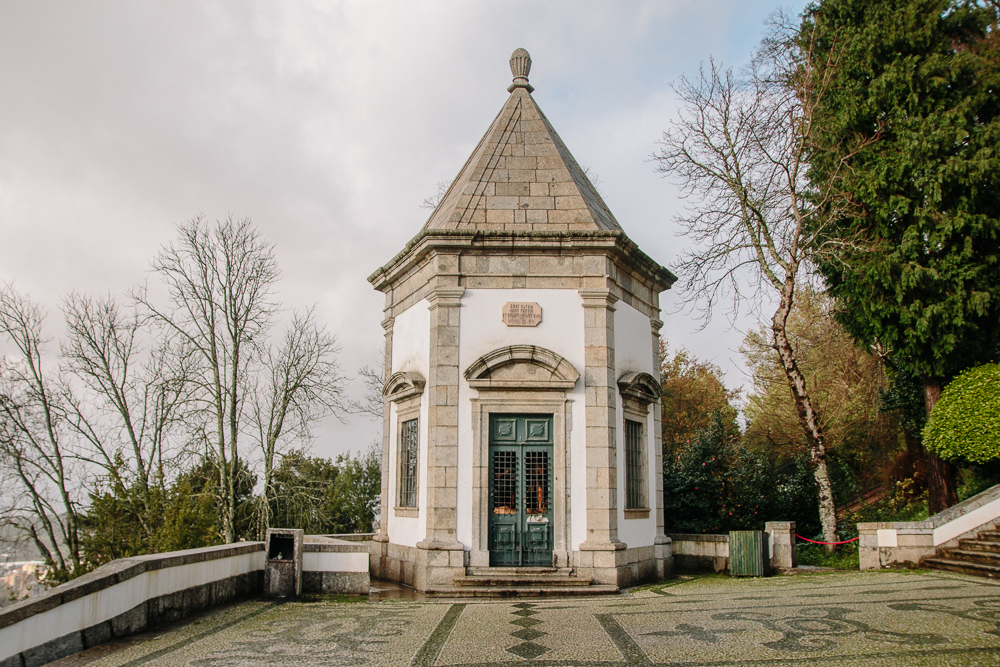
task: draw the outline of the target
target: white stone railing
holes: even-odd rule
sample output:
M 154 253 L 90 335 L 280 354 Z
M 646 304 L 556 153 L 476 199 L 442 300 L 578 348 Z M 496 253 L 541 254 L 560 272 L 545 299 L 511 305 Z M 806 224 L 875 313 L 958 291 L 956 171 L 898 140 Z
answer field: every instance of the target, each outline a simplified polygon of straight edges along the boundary
M 227 545 L 116 560 L 72 581 L 0 610 L 0 667 L 20 667 L 43 664 L 117 638 L 131 635 L 175 621 L 206 608 L 262 593 L 266 558 L 264 542 L 243 542 Z M 303 548 L 303 593 L 367 593 L 369 588 L 369 550 L 364 543 L 319 536 L 306 536 Z
M 972 537 L 979 531 L 994 527 L 1000 522 L 1000 485 L 996 485 L 923 521 L 907 522 L 870 522 L 858 524 L 860 569 L 877 569 L 893 565 L 904 566 L 917 564 L 922 558 L 934 555 L 938 548 L 956 546 L 959 539 Z
M 184 617 L 199 610 L 260 592 L 265 559 L 263 542 L 248 542 L 229 545 L 116 560 L 74 580 L 0 611 L 0 664 L 5 667 L 46 663 L 116 638 L 131 635 Z
M 334 593 L 367 594 L 370 587 L 370 555 L 368 545 L 371 535 L 339 535 L 335 536 L 305 536 L 303 548 L 303 593 Z

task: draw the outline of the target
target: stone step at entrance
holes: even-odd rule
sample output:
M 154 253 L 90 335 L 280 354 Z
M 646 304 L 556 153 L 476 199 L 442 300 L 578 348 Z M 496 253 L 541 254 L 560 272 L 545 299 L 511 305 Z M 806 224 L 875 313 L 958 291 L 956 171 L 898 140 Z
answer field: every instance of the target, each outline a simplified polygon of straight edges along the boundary
M 976 563 L 980 564 L 1000 566 L 1000 553 L 975 549 L 955 549 L 949 548 L 942 550 L 938 557 L 954 560 Z
M 977 534 L 975 539 L 961 539 L 957 548 L 940 548 L 935 556 L 922 559 L 920 564 L 928 568 L 962 573 L 977 576 L 1000 579 L 1000 530 L 984 530 Z
M 987 553 L 991 553 L 1000 554 L 1000 541 L 995 541 L 961 539 L 959 542 L 959 548 L 963 550 L 968 550 L 979 551 Z
M 921 564 L 926 568 L 955 572 L 977 576 L 992 578 L 1000 578 L 1000 567 L 976 563 L 968 561 L 934 557 L 922 559 Z
M 583 581 L 576 574 L 574 569 L 570 567 L 466 567 L 465 572 L 465 578 L 472 578 L 476 577 L 489 578 L 534 577 L 546 577 L 562 579 L 572 579 L 576 581 Z M 592 582 L 588 578 L 587 583 Z
M 572 568 L 524 567 L 468 567 L 465 576 L 455 577 L 452 586 L 426 591 L 430 595 L 441 597 L 499 597 L 514 596 L 537 597 L 615 594 L 619 591 L 618 586 L 595 584 L 591 578 L 578 576 Z

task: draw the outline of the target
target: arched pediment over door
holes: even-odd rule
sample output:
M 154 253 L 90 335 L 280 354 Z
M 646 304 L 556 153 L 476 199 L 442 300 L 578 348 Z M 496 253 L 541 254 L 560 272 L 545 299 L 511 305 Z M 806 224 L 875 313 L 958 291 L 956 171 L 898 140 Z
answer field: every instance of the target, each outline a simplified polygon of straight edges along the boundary
M 540 390 L 566 391 L 573 389 L 581 375 L 576 368 L 561 356 L 552 351 L 542 347 L 531 345 L 513 345 L 496 349 L 482 356 L 469 366 L 464 375 L 470 387 L 477 389 Z

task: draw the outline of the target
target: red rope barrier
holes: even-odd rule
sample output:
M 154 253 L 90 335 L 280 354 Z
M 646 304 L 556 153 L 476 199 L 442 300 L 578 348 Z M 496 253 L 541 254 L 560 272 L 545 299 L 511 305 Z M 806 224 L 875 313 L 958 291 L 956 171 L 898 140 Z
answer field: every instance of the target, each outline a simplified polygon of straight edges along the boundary
M 795 536 L 803 540 L 814 544 L 827 545 L 838 545 L 845 544 L 859 540 L 859 537 L 856 537 L 849 540 L 838 542 L 822 542 L 816 541 L 803 537 L 797 534 Z

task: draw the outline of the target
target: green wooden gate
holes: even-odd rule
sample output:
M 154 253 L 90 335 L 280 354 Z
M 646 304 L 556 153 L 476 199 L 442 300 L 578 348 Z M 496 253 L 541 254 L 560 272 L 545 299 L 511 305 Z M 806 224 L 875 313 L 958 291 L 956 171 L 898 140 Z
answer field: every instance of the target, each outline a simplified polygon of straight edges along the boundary
M 552 518 L 552 417 L 531 415 L 491 415 L 489 451 L 490 467 L 489 502 L 489 536 L 490 564 L 494 566 L 551 566 L 553 537 Z
M 761 531 L 729 531 L 729 568 L 731 576 L 744 576 L 761 577 L 770 575 L 769 549 L 766 534 Z

